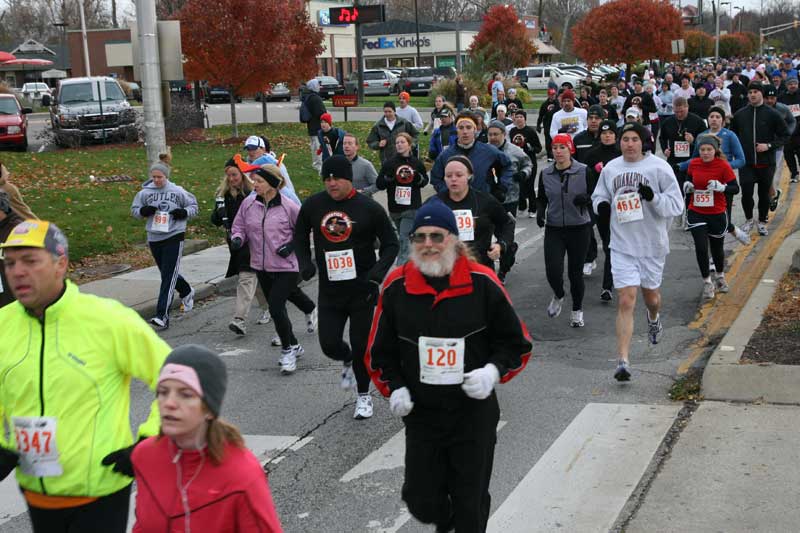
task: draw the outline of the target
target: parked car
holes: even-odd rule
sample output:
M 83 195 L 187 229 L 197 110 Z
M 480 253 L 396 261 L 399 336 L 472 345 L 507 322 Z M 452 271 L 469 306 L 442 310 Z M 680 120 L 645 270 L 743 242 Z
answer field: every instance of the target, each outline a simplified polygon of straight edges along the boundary
M 383 95 L 387 96 L 395 92 L 397 88 L 398 80 L 392 73 L 387 70 L 377 69 L 363 70 L 363 87 L 365 95 Z M 357 80 L 358 72 L 351 72 L 345 85 L 346 93 L 351 94 L 355 94 L 358 82 Z
M 255 95 L 255 101 L 261 101 L 263 97 L 266 101 L 283 100 L 289 102 L 291 99 L 291 91 L 285 83 L 270 83 L 263 92 L 260 92 Z
M 44 95 L 52 96 L 51 90 L 46 83 L 40 82 L 33 82 L 29 83 L 25 83 L 22 88 L 21 94 L 24 99 L 31 101 L 41 100 Z
M 457 73 L 454 67 L 447 66 L 447 67 L 433 67 L 434 82 L 438 81 L 442 79 L 455 79 Z
M 45 95 L 42 99 L 42 105 L 50 107 L 50 118 L 56 144 L 65 145 L 94 140 L 133 140 L 139 137 L 136 122 L 136 112 L 131 106 L 117 80 L 110 77 L 81 77 L 59 80 L 55 97 Z
M 206 103 L 229 103 L 231 98 L 228 88 L 217 86 L 210 86 L 205 92 L 205 99 Z M 236 100 L 237 104 L 242 102 L 242 98 L 237 95 Z
M 11 147 L 21 151 L 25 151 L 28 145 L 27 136 L 27 114 L 32 112 L 32 109 L 28 107 L 21 107 L 16 97 L 12 94 L 8 94 L 0 93 L 0 147 L 5 148 Z
M 563 71 L 558 67 L 550 65 L 537 65 L 533 66 L 519 68 L 514 71 L 514 76 L 520 84 L 529 90 L 547 89 L 549 80 L 555 82 L 559 87 L 565 82 L 571 83 L 574 87 L 578 87 L 582 79 L 579 73 L 572 71 Z
M 343 85 L 339 83 L 336 78 L 329 76 L 317 76 L 316 78 L 320 83 L 320 89 L 319 94 L 324 99 L 329 98 L 334 95 L 344 94 L 345 90 Z
M 403 69 L 399 81 L 399 87 L 400 91 L 405 91 L 411 94 L 420 93 L 426 95 L 430 93 L 434 80 L 433 68 L 429 67 L 411 67 Z

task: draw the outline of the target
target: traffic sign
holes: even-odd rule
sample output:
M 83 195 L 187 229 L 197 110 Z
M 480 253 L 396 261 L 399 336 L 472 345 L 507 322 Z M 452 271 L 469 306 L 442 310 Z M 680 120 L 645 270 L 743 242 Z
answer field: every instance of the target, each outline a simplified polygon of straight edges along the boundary
M 329 8 L 329 19 L 331 24 L 356 24 L 377 22 L 381 22 L 385 21 L 385 5 L 372 5 L 370 6 L 353 6 L 334 8 Z

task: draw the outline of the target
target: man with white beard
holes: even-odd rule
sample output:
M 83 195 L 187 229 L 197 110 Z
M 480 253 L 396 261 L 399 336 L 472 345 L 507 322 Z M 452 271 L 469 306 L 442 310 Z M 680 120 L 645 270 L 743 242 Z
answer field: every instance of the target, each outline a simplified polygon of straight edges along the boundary
M 410 237 L 412 244 L 410 261 L 394 269 L 387 277 L 374 316 L 365 362 L 374 384 L 389 401 L 391 413 L 403 418 L 406 429 L 405 479 L 401 494 L 411 514 L 421 522 L 435 524 L 438 531 L 485 532 L 490 510 L 489 482 L 491 477 L 499 409 L 494 386 L 508 381 L 523 370 L 530 356 L 531 340 L 526 327 L 517 315 L 508 295 L 492 270 L 476 261 L 469 249 L 458 237 L 459 231 L 454 214 L 441 200 L 434 198 L 417 211 Z

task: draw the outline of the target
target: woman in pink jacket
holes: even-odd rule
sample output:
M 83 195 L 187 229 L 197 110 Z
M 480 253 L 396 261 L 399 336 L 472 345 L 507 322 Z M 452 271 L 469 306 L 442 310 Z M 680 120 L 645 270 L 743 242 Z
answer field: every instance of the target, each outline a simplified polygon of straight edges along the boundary
M 286 308 L 286 300 L 291 301 L 308 316 L 313 316 L 316 305 L 298 286 L 299 276 L 298 262 L 293 249 L 293 234 L 300 206 L 279 192 L 285 181 L 278 167 L 267 164 L 251 172 L 250 177 L 253 182 L 255 192 L 243 200 L 231 230 L 231 246 L 233 250 L 240 249 L 245 243 L 249 246 L 251 267 L 256 273 L 259 283 L 267 297 L 269 309 L 282 345 L 280 364 L 282 374 L 292 374 L 296 369 L 296 361 L 304 352 L 293 332 L 291 323 Z
M 257 458 L 245 447 L 243 438 L 238 429 L 219 418 L 227 383 L 226 366 L 219 356 L 204 346 L 184 345 L 172 351 L 166 359 L 159 376 L 156 393 L 161 423 L 160 436 L 149 438 L 136 445 L 131 456 L 137 485 L 134 533 L 189 532 L 218 533 L 281 533 L 282 529 L 272 499 L 265 473 Z

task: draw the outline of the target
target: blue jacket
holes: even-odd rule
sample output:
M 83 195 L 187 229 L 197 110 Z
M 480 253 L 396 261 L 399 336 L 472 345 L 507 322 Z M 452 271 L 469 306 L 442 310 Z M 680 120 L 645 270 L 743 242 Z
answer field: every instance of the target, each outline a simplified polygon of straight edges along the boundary
M 438 193 L 448 189 L 444 181 L 444 170 L 447 160 L 456 155 L 467 155 L 473 166 L 474 172 L 470 187 L 486 193 L 491 193 L 491 185 L 494 181 L 491 172 L 493 168 L 501 188 L 507 192 L 511 187 L 513 179 L 513 166 L 507 155 L 492 145 L 476 141 L 471 148 L 465 149 L 455 143 L 444 150 L 436 159 L 431 172 L 431 182 Z
M 742 146 L 736 134 L 723 127 L 717 135 L 722 140 L 721 149 L 732 169 L 742 168 L 746 162 Z M 699 147 L 695 141 L 693 152 L 689 160 L 683 162 L 678 165 L 680 170 L 684 171 L 688 168 L 690 160 L 699 156 Z M 700 134 L 700 135 L 711 133 L 709 129 Z
M 326 149 L 325 136 L 321 128 L 317 134 L 317 138 L 320 144 L 320 152 L 323 162 L 328 159 L 332 155 L 344 155 L 343 148 L 343 140 L 345 133 L 341 128 L 332 128 L 333 131 L 337 133 L 337 140 L 333 149 L 333 153 L 331 153 Z
M 428 158 L 434 161 L 444 149 L 441 134 L 441 127 L 435 129 L 431 137 L 429 144 L 429 151 Z M 456 145 L 457 141 L 457 129 L 453 126 L 447 127 L 450 131 L 448 146 Z
M 281 191 L 285 195 L 300 205 L 301 201 L 297 195 L 285 164 L 281 163 L 279 167 L 285 183 Z M 278 159 L 271 153 L 265 153 L 250 163 L 254 165 L 259 165 L 270 164 L 278 166 Z

